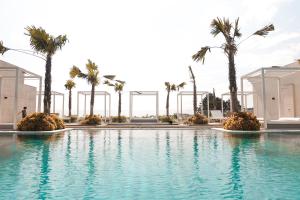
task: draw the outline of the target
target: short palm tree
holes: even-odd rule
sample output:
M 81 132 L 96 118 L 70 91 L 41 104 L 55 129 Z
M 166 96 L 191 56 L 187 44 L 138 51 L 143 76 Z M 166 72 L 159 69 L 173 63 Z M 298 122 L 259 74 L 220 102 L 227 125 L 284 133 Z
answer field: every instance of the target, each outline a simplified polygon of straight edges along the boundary
M 166 106 L 166 116 L 170 117 L 169 116 L 169 100 L 170 92 L 178 90 L 179 91 L 182 87 L 183 89 L 186 84 L 187 83 L 183 82 L 177 85 L 173 84 L 172 84 L 169 82 L 165 82 L 166 89 L 167 93 Z
M 98 67 L 95 63 L 90 60 L 89 59 L 87 65 L 86 63 L 86 68 L 87 72 L 85 73 L 82 72 L 78 67 L 74 66 L 71 68 L 70 73 L 71 78 L 75 78 L 76 77 L 85 79 L 92 86 L 91 90 L 90 109 L 90 116 L 93 116 L 94 114 L 94 103 L 95 91 L 95 87 L 100 84 L 100 80 Z
M 67 40 L 67 36 L 65 35 L 60 35 L 56 37 L 53 36 L 47 33 L 44 29 L 40 27 L 38 28 L 34 26 L 29 26 L 25 28 L 27 32 L 26 35 L 30 36 L 30 44 L 33 49 L 38 53 L 42 54 L 46 59 L 45 73 L 44 88 L 44 113 L 49 114 L 50 114 L 51 98 L 51 85 L 52 81 L 51 78 L 52 58 L 56 51 L 60 49 L 66 44 Z M 2 51 L 3 53 L 3 49 L 2 47 Z
M 221 46 L 205 46 L 200 49 L 197 53 L 192 56 L 193 60 L 197 62 L 202 61 L 203 64 L 205 60 L 206 53 L 211 51 L 211 49 L 215 48 L 219 48 L 223 50 L 228 59 L 229 79 L 229 85 L 231 104 L 230 108 L 231 112 L 238 112 L 239 108 L 238 105 L 237 92 L 236 77 L 235 56 L 237 52 L 239 45 L 246 40 L 252 36 L 266 36 L 269 32 L 274 30 L 274 25 L 272 24 L 266 26 L 258 30 L 245 39 L 238 43 L 237 43 L 236 39 L 240 38 L 242 35 L 240 31 L 239 24 L 239 18 L 236 19 L 234 23 L 232 23 L 227 19 L 215 18 L 211 23 L 211 34 L 215 37 L 221 33 L 224 37 L 225 41 Z
M 75 88 L 75 84 L 76 85 L 74 81 L 72 80 L 67 80 L 64 86 L 65 86 L 65 87 L 69 92 L 69 103 L 68 107 L 69 111 L 69 117 L 71 117 L 72 103 L 72 89 Z
M 118 121 L 121 122 L 121 101 L 122 93 L 125 83 L 125 81 L 117 80 L 113 84 L 111 81 L 107 80 L 103 83 L 106 84 L 109 86 L 115 87 L 114 88 L 115 92 L 119 93 L 118 94 Z

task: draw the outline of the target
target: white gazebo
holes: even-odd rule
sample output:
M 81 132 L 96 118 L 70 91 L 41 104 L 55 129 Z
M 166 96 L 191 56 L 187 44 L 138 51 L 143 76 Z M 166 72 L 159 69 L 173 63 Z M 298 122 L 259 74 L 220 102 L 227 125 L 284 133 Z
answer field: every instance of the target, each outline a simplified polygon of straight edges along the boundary
M 182 100 L 183 96 L 193 96 L 194 92 L 192 91 L 180 91 L 182 92 L 178 92 L 177 97 L 177 117 L 179 120 L 179 115 L 181 119 L 182 117 L 182 111 L 183 107 L 182 102 L 183 102 Z M 207 98 L 207 108 L 208 116 L 207 114 L 208 119 L 210 118 L 209 111 L 210 113 L 209 104 L 209 92 L 207 91 L 198 91 L 196 92 L 197 96 L 200 96 L 201 108 L 201 112 L 203 115 L 203 96 L 206 96 Z M 179 104 L 180 106 L 180 108 L 179 109 Z M 180 110 L 180 112 L 178 111 Z M 178 114 L 180 113 L 180 115 Z M 180 101 L 180 104 L 179 103 Z
M 27 107 L 27 111 L 28 113 L 36 111 L 36 87 L 29 85 L 25 84 L 25 80 L 38 81 L 38 86 L 40 91 L 42 84 L 42 76 L 38 75 L 34 73 L 1 60 L 0 61 L 0 123 L 13 125 L 13 128 L 16 129 L 16 125 L 17 121 L 21 116 L 17 114 L 24 108 L 22 107 Z M 40 111 L 41 109 L 41 95 L 38 95 L 38 103 L 37 110 Z
M 62 116 L 64 116 L 64 108 L 65 102 L 64 93 L 62 93 L 55 91 L 51 91 L 52 105 L 52 113 L 56 113 L 56 105 L 57 97 L 62 97 Z M 41 96 L 40 95 L 44 96 L 45 92 L 44 94 L 44 91 L 41 91 L 41 94 L 38 90 L 37 95 L 37 96 Z
M 109 102 L 108 107 L 108 116 L 110 119 L 111 115 L 111 94 L 105 91 L 95 91 L 95 96 L 104 96 L 104 116 L 106 121 L 107 115 L 107 97 Z M 82 95 L 84 96 L 84 109 L 83 114 L 86 115 L 86 100 L 87 96 L 91 96 L 91 91 L 78 91 L 77 94 L 77 115 L 79 116 L 80 97 L 80 95 Z
M 243 95 L 242 94 L 241 90 L 240 92 L 239 90 L 237 93 L 238 97 L 239 95 L 242 99 L 242 95 L 243 96 L 244 100 L 243 98 L 244 105 L 242 106 L 242 110 L 247 110 L 248 108 L 248 96 L 254 95 L 253 94 L 253 92 L 251 91 L 243 91 Z M 226 92 L 226 93 L 221 94 L 221 108 L 223 116 L 224 116 L 224 107 L 223 102 L 224 96 L 230 96 L 230 92 Z
M 243 95 L 245 95 L 243 90 L 244 86 L 244 80 L 248 80 L 252 85 L 254 94 L 253 95 L 253 102 L 254 112 L 256 116 L 264 120 L 264 127 L 268 129 L 268 124 L 273 124 L 277 123 L 283 126 L 287 127 L 291 124 L 300 126 L 300 66 L 300 62 L 296 62 L 283 66 L 276 66 L 260 68 L 241 77 L 241 83 L 242 107 L 244 106 Z
M 130 91 L 129 94 L 129 118 L 131 122 L 132 118 L 133 104 L 133 97 L 136 96 L 155 96 L 156 98 L 156 118 L 158 122 L 159 114 L 159 92 L 157 91 Z

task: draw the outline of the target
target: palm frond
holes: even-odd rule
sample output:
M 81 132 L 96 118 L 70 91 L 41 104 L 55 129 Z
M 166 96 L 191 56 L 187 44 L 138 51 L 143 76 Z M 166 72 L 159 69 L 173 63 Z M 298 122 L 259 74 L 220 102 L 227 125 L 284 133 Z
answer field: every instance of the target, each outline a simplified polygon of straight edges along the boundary
M 65 84 L 66 85 L 64 85 L 67 90 L 71 90 L 71 89 L 75 88 L 76 85 L 74 81 L 72 80 L 67 80 Z
M 177 84 L 177 89 L 178 91 L 183 88 L 184 88 L 184 87 L 186 84 L 186 82 L 184 82 L 180 83 L 178 86 Z
M 3 45 L 3 41 L 0 41 L 0 54 L 2 54 L 2 55 L 7 51 L 10 49 L 8 48 Z
M 67 40 L 67 36 L 65 35 L 60 35 L 57 37 L 55 37 L 47 33 L 43 28 L 39 27 L 38 28 L 34 26 L 28 26 L 24 29 L 27 31 L 24 35 L 30 36 L 30 46 L 37 52 L 44 54 L 48 54 L 52 55 L 59 49 L 60 49 L 66 44 Z
M 263 37 L 269 34 L 269 32 L 274 31 L 275 29 L 274 25 L 272 24 L 270 24 L 266 26 L 261 29 L 260 29 L 253 33 L 253 35 L 263 36 Z
M 200 51 L 199 51 L 195 54 L 192 56 L 192 59 L 197 62 L 202 61 L 203 65 L 205 60 L 205 56 L 207 52 L 207 51 L 211 52 L 211 50 L 209 46 L 204 46 L 206 47 L 202 47 Z
M 171 91 L 176 91 L 177 88 L 175 84 L 172 84 L 170 88 Z
M 239 19 L 238 17 L 235 21 L 234 31 L 233 35 L 234 33 L 234 37 L 240 38 L 242 35 L 240 31 L 239 24 Z
M 124 81 L 118 80 L 114 80 L 117 82 L 124 85 L 126 82 Z
M 69 74 L 71 78 L 75 78 L 77 76 L 81 73 L 81 70 L 79 68 L 74 65 L 71 69 L 69 73 Z
M 104 75 L 103 77 L 110 80 L 114 80 L 115 76 L 116 75 Z
M 114 88 L 116 92 L 120 92 L 124 90 L 123 89 L 124 85 L 122 84 L 116 83 L 115 86 L 115 88 Z
M 222 33 L 226 39 L 230 34 L 230 32 L 232 28 L 232 24 L 230 23 L 229 19 L 225 19 L 225 18 L 222 19 L 218 17 L 215 19 L 213 19 L 210 26 L 211 26 L 211 34 L 215 37 L 220 33 Z

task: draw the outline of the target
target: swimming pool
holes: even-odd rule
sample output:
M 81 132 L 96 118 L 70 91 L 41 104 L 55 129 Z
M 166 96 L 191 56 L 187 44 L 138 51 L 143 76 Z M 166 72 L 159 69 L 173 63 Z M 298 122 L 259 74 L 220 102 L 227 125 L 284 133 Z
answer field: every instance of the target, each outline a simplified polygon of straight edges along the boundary
M 230 137 L 213 130 L 100 130 L 94 131 L 74 130 L 58 135 L 49 137 L 24 137 L 0 136 L 0 199 L 141 199 L 295 199 L 300 198 L 300 135 L 282 134 L 266 134 L 259 137 L 246 138 Z

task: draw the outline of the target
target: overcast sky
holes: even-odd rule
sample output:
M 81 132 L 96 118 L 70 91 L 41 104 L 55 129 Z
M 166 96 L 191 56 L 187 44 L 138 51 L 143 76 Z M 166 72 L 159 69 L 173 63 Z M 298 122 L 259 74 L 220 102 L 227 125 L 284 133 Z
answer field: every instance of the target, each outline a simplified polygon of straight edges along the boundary
M 192 61 L 191 56 L 204 45 L 220 45 L 223 40 L 222 35 L 214 39 L 210 33 L 210 23 L 214 17 L 229 17 L 232 21 L 240 17 L 241 34 L 245 37 L 267 24 L 274 23 L 276 30 L 265 38 L 253 37 L 242 44 L 236 58 L 237 77 L 260 67 L 265 67 L 273 65 L 282 65 L 293 62 L 300 57 L 300 1 L 294 0 L 159 0 L 74 0 L 70 1 L 54 0 L 28 0 L 24 1 L 16 0 L 0 0 L 0 38 L 6 46 L 14 48 L 30 49 L 28 36 L 24 35 L 24 28 L 29 25 L 41 26 L 53 35 L 66 34 L 69 40 L 65 47 L 54 55 L 52 72 L 53 78 L 52 89 L 61 92 L 66 92 L 63 86 L 68 77 L 69 69 L 74 65 L 83 69 L 88 58 L 98 64 L 101 74 L 115 74 L 120 79 L 126 81 L 123 106 L 124 114 L 128 114 L 128 90 L 160 90 L 160 111 L 164 113 L 165 101 L 164 82 L 169 81 L 173 83 L 189 82 L 185 90 L 191 90 L 192 86 L 189 81 L 188 65 L 192 65 L 196 76 L 198 89 L 210 91 L 215 88 L 217 95 L 228 91 L 228 80 L 227 59 L 220 50 L 214 50 L 208 55 L 204 65 Z M 1 59 L 44 76 L 44 62 L 32 57 L 8 51 Z M 154 103 L 144 99 L 136 101 L 134 114 L 141 110 L 147 110 L 146 113 L 154 114 Z M 113 94 L 113 114 L 116 114 L 116 96 L 113 90 L 101 85 L 96 90 L 107 90 Z M 76 80 L 77 86 L 76 90 L 91 90 L 84 80 Z M 171 99 L 171 113 L 176 110 L 176 99 L 174 93 Z M 192 107 L 192 98 L 188 98 L 185 108 Z M 95 105 L 102 108 L 102 103 L 100 99 Z

